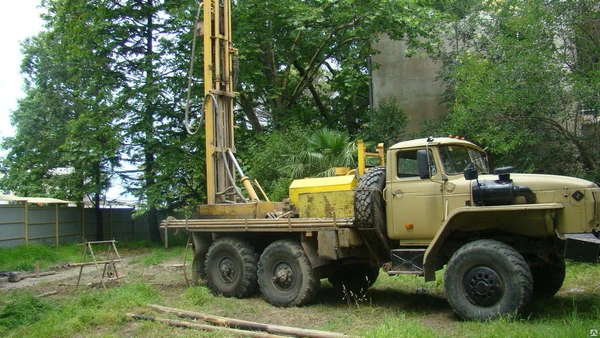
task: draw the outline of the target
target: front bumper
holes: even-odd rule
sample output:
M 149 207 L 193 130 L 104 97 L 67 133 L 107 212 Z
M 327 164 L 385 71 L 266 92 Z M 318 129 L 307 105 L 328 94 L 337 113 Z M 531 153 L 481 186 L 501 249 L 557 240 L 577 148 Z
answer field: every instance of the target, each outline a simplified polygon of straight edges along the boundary
M 564 252 L 564 258 L 570 259 L 576 261 L 592 263 L 596 264 L 599 262 L 600 250 L 600 239 L 591 233 L 580 233 L 576 234 L 562 234 L 566 240 Z

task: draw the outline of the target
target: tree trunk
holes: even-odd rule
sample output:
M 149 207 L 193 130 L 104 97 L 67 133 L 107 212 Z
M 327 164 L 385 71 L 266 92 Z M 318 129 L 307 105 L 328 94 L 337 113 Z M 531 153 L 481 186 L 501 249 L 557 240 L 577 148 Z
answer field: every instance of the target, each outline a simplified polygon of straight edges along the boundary
M 251 126 L 253 131 L 260 133 L 263 131 L 259 120 L 253 108 L 251 100 L 246 93 L 242 93 L 239 97 L 240 99 L 239 101 L 243 111 L 247 118 Z
M 154 145 L 157 141 L 154 138 L 154 114 L 156 109 L 154 93 L 155 91 L 155 83 L 153 58 L 154 54 L 153 45 L 154 33 L 153 12 L 153 0 L 146 0 L 147 10 L 146 44 L 145 59 L 146 76 L 145 83 L 145 103 L 146 111 L 142 122 L 145 134 L 144 151 L 145 162 L 144 171 L 144 176 L 146 188 L 146 197 L 149 208 L 148 213 L 148 222 L 151 242 L 159 243 L 161 240 L 159 226 L 154 198 L 151 193 L 155 184 L 154 173 L 155 155 L 152 150 Z
M 330 126 L 332 125 L 331 116 L 328 110 L 323 103 L 321 99 L 319 94 L 313 84 L 312 78 L 307 86 L 320 113 L 325 120 L 327 125 Z M 294 66 L 302 77 L 306 76 L 306 71 L 298 61 L 294 61 L 293 64 Z M 288 109 L 296 103 L 291 101 L 289 101 L 288 104 Z
M 104 240 L 103 221 L 103 215 L 101 205 L 101 165 L 99 161 L 94 164 L 95 178 L 94 176 L 95 182 L 96 191 L 94 195 L 94 203 L 96 218 L 96 240 L 100 241 Z

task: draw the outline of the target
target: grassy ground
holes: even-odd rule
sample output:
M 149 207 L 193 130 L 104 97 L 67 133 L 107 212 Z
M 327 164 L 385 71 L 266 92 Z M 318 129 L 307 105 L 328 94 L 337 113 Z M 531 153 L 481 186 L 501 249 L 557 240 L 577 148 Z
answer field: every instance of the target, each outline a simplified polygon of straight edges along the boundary
M 188 287 L 178 264 L 182 263 L 184 248 L 165 249 L 143 245 L 139 247 L 118 247 L 122 257 L 127 257 L 127 271 L 132 283 L 119 282 L 106 289 L 87 286 L 75 292 L 72 281 L 40 282 L 33 286 L 18 290 L 4 291 L 0 287 L 0 334 L 4 336 L 27 337 L 35 336 L 60 337 L 139 337 L 187 336 L 228 337 L 233 335 L 171 327 L 164 324 L 130 320 L 125 313 L 134 313 L 164 317 L 144 305 L 150 303 L 228 317 L 274 324 L 341 332 L 355 336 L 378 337 L 590 337 L 590 329 L 600 329 L 600 267 L 583 264 L 568 263 L 565 285 L 554 298 L 536 302 L 521 318 L 480 323 L 459 321 L 444 298 L 442 282 L 425 283 L 421 278 L 410 276 L 389 277 L 382 273 L 372 289 L 359 299 L 347 299 L 333 291 L 332 286 L 323 280 L 319 298 L 310 305 L 300 308 L 275 308 L 263 300 L 260 295 L 245 299 L 226 298 L 212 295 L 204 286 Z M 40 248 L 0 250 L 0 270 L 16 270 L 12 267 L 29 267 L 32 260 L 41 259 L 41 265 L 46 267 L 80 261 L 83 248 L 79 245 L 55 249 Z M 58 291 L 57 295 L 46 297 L 34 296 L 49 291 Z

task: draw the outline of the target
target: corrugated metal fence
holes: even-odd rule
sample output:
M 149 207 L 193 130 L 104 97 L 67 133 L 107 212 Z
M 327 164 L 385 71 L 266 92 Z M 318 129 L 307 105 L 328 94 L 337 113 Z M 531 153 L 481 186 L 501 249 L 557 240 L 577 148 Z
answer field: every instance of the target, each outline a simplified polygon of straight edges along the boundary
M 96 240 L 96 219 L 95 208 L 68 207 L 55 205 L 43 206 L 33 206 L 26 204 L 19 204 L 0 205 L 0 247 L 12 247 L 24 244 L 34 243 L 56 245 L 67 243 L 78 243 L 88 240 Z M 148 220 L 143 216 L 136 219 L 132 219 L 134 208 L 112 208 L 103 210 L 104 228 L 104 239 L 114 239 L 118 241 L 144 240 L 149 238 Z

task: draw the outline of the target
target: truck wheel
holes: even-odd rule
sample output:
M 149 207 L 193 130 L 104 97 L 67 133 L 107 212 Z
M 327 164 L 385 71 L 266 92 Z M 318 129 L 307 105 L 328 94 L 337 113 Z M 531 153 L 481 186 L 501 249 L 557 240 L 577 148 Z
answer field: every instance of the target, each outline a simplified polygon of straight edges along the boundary
M 216 240 L 210 247 L 206 256 L 206 264 L 207 286 L 214 294 L 220 294 L 226 297 L 244 298 L 253 295 L 257 289 L 257 267 L 258 255 L 252 247 L 244 241 L 237 239 L 224 237 Z
M 468 320 L 483 320 L 494 319 L 500 316 L 515 314 L 523 309 L 530 301 L 533 290 L 532 274 L 523 256 L 507 244 L 493 240 L 478 240 L 464 245 L 454 253 L 447 266 L 444 278 L 447 299 L 454 310 L 461 318 Z
M 307 256 L 300 243 L 290 240 L 279 240 L 269 245 L 262 254 L 258 266 L 258 282 L 261 291 L 268 302 L 275 306 L 282 307 L 300 306 L 309 303 L 318 290 L 319 281 L 314 272 Z
M 554 253 L 550 257 L 550 262 L 544 265 L 531 267 L 531 271 L 533 278 L 533 297 L 538 299 L 549 298 L 555 295 L 562 286 L 565 276 L 565 262 L 563 257 Z
M 357 227 L 364 228 L 371 228 L 376 227 L 381 230 L 385 228 L 385 213 L 382 193 L 385 186 L 385 167 L 375 167 L 368 170 L 360 179 L 355 191 L 354 198 L 355 219 Z
M 342 270 L 337 271 L 335 275 L 329 278 L 328 281 L 333 285 L 335 289 L 344 293 L 352 292 L 353 294 L 358 295 L 364 294 L 375 282 L 379 274 L 379 267 L 374 267 L 368 264 L 357 264 L 353 265 L 348 265 L 343 267 Z

